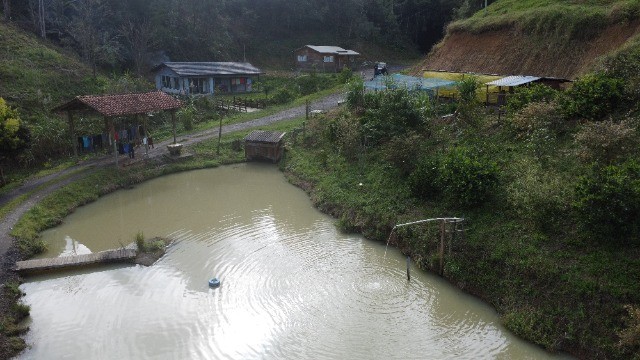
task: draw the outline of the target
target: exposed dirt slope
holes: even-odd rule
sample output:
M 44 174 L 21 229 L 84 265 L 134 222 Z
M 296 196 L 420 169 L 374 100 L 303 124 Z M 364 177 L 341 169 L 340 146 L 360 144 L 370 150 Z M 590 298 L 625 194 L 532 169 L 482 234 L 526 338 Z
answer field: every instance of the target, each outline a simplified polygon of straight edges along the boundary
M 519 33 L 513 30 L 505 29 L 480 33 L 459 32 L 448 34 L 443 41 L 434 48 L 424 61 L 414 67 L 414 73 L 419 74 L 423 69 L 482 73 L 504 75 L 530 75 L 573 79 L 585 73 L 595 65 L 599 58 L 619 48 L 636 35 L 640 34 L 640 22 L 636 21 L 632 23 L 612 25 L 595 37 L 586 41 L 570 40 L 572 41 L 551 40 L 542 36 Z

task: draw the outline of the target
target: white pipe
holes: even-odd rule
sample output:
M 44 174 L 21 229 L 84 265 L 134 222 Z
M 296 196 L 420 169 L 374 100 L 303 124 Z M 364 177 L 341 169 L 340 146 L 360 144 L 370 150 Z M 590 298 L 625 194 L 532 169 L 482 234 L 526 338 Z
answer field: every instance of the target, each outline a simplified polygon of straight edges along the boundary
M 458 222 L 464 221 L 464 218 L 450 217 L 452 218 L 433 218 L 416 221 L 407 223 L 399 224 L 396 225 L 392 228 L 394 229 L 398 227 L 406 226 L 416 224 L 435 221 L 439 221 Z

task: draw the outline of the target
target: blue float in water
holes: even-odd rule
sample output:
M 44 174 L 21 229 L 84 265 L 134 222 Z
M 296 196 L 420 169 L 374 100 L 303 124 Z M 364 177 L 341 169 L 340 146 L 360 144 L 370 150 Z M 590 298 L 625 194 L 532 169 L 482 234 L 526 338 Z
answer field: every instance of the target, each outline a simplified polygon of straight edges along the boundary
M 219 279 L 217 278 L 213 278 L 209 280 L 209 286 L 214 288 L 219 287 L 221 283 Z

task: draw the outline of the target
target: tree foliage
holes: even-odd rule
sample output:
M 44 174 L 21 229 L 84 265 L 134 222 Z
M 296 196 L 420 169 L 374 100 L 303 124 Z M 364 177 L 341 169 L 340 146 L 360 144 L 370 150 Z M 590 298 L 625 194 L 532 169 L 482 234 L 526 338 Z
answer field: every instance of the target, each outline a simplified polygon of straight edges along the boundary
M 507 110 L 509 114 L 514 114 L 522 109 L 528 104 L 538 102 L 552 102 L 558 95 L 558 91 L 546 85 L 537 83 L 534 83 L 529 86 L 524 86 L 516 87 L 514 94 L 509 97 L 507 105 Z
M 606 116 L 612 113 L 622 102 L 624 98 L 624 82 L 620 79 L 606 75 L 605 73 L 599 72 L 585 75 L 576 81 L 570 90 L 566 93 L 566 97 L 562 103 L 566 115 L 571 118 L 582 118 L 590 120 L 601 120 Z
M 364 113 L 361 119 L 363 137 L 376 143 L 384 142 L 398 135 L 406 134 L 409 130 L 414 130 L 418 129 L 424 125 L 426 119 L 423 107 L 419 106 L 423 103 L 422 98 L 429 95 L 419 92 L 412 92 L 403 88 L 398 88 L 364 94 Z M 355 86 L 352 90 L 356 90 Z
M 45 36 L 73 48 L 80 53 L 88 64 L 112 68 L 129 68 L 138 73 L 143 72 L 142 63 L 148 63 L 155 54 L 167 55 L 172 61 L 236 61 L 248 57 L 259 63 L 254 55 L 263 54 L 278 56 L 276 49 L 285 47 L 288 58 L 292 46 L 300 46 L 306 43 L 331 42 L 341 46 L 351 46 L 364 39 L 381 45 L 402 48 L 411 43 L 427 52 L 442 36 L 444 26 L 451 18 L 453 11 L 464 0 L 345 0 L 339 1 L 311 0 L 182 0 L 150 0 L 46 0 L 40 9 L 38 0 L 12 1 L 10 12 L 14 20 L 31 26 L 33 32 L 41 33 L 46 27 Z
M 434 156 L 426 155 L 421 158 L 416 168 L 409 178 L 410 187 L 415 195 L 424 199 L 433 199 L 442 197 L 453 206 L 464 208 L 470 208 L 480 205 L 489 198 L 497 186 L 498 176 L 498 166 L 492 161 L 480 156 L 470 148 L 462 147 L 452 149 L 440 156 Z
M 579 215 L 579 219 L 585 228 L 595 234 L 624 243 L 636 241 L 640 230 L 640 164 L 632 160 L 620 165 L 612 165 L 602 168 L 594 168 L 591 174 L 581 177 L 576 187 L 576 198 L 575 207 Z
M 20 119 L 17 111 L 8 106 L 3 98 L 0 98 L 0 152 L 4 155 L 12 154 L 27 147 L 29 143 L 30 137 L 29 132 Z
M 17 111 L 8 106 L 3 98 L 0 97 L 0 166 L 1 166 L 4 161 L 15 156 L 29 146 L 30 140 L 30 133 L 27 127 L 22 122 Z M 4 175 L 0 168 L 0 179 L 2 183 L 5 183 Z

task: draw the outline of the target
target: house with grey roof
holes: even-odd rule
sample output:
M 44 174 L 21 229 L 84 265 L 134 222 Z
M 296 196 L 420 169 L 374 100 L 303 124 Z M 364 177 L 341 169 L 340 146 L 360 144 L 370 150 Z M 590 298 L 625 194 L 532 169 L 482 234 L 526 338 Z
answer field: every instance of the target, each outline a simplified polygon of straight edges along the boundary
M 263 72 L 249 63 L 233 62 L 165 62 L 153 68 L 155 75 L 156 88 L 170 94 L 197 95 L 201 94 L 208 95 L 219 93 L 238 93 L 251 92 L 255 82 Z
M 356 59 L 360 54 L 354 51 L 335 46 L 325 46 L 305 45 L 305 46 L 295 50 L 294 53 L 296 68 L 302 71 L 310 71 L 314 70 L 324 72 L 339 72 L 345 67 L 349 68 L 353 70 L 357 67 Z

